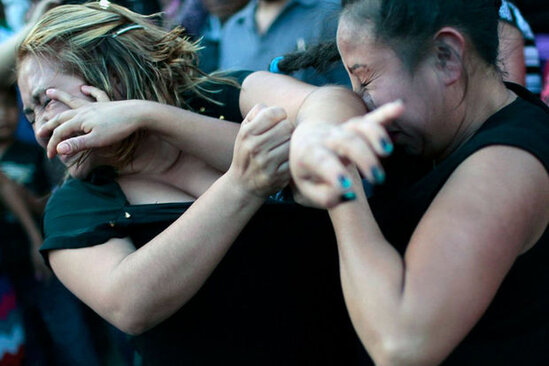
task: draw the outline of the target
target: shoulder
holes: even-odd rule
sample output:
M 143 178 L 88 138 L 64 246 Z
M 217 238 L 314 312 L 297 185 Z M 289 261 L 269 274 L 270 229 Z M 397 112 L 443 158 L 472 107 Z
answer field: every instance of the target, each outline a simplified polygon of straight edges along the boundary
M 540 102 L 531 101 L 519 96 L 517 100 L 488 119 L 484 125 L 468 144 L 467 150 L 471 153 L 477 150 L 490 145 L 502 145 L 511 146 L 526 151 L 535 157 L 549 170 L 549 121 L 549 109 Z M 524 94 L 524 97 L 529 98 L 530 94 Z
M 100 183 L 69 178 L 61 187 L 54 192 L 46 207 L 43 220 L 43 227 L 45 239 L 42 250 L 57 249 L 65 247 L 87 246 L 104 242 L 109 238 L 119 236 L 115 232 L 119 229 L 109 224 L 119 220 L 124 213 L 124 208 L 126 204 L 126 198 L 114 180 L 107 180 Z
M 193 111 L 212 117 L 235 122 L 242 122 L 242 117 L 239 105 L 241 86 L 243 82 L 252 72 L 251 71 L 239 70 L 220 75 L 230 79 L 235 83 L 223 83 L 205 82 L 201 86 L 203 94 L 212 100 L 208 100 L 201 96 L 191 96 L 188 103 Z M 215 99 L 215 103 L 211 101 Z
M 535 245 L 542 236 L 549 220 L 549 181 L 547 171 L 539 160 L 526 151 L 510 146 L 494 145 L 480 149 L 463 161 L 451 175 L 437 194 L 421 221 L 428 224 L 430 236 L 437 232 L 443 233 L 449 243 L 469 247 L 474 251 L 481 251 L 487 255 L 505 256 L 509 260 Z

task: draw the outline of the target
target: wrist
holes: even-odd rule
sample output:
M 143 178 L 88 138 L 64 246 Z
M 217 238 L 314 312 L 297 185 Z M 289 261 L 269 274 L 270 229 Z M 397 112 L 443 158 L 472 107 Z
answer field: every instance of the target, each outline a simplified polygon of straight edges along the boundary
M 229 194 L 236 198 L 245 205 L 259 205 L 263 204 L 267 197 L 261 195 L 249 188 L 247 186 L 243 181 L 243 179 L 238 177 L 236 173 L 230 168 L 218 181 L 222 184 L 226 185 Z
M 155 126 L 154 122 L 156 117 L 154 105 L 152 102 L 143 100 L 129 100 L 128 110 L 131 110 L 131 117 L 133 121 L 135 127 L 135 131 L 143 129 L 144 130 L 153 130 Z

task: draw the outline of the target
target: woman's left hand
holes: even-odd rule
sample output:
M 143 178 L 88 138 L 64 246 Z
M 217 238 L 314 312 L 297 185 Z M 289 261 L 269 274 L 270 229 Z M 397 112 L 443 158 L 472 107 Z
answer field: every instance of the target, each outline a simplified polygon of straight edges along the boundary
M 129 136 L 139 128 L 136 116 L 139 112 L 135 103 L 147 103 L 143 101 L 111 101 L 105 92 L 92 86 L 81 86 L 81 92 L 96 101 L 94 102 L 71 95 L 61 90 L 55 89 L 46 90 L 48 97 L 61 102 L 72 109 L 61 113 L 42 125 L 37 132 L 37 137 L 48 141 L 47 148 L 47 156 L 52 159 L 56 154 L 67 155 L 72 155 L 85 150 L 107 146 L 121 141 Z
M 264 199 L 269 195 L 283 188 L 289 183 L 290 177 L 288 161 L 290 138 L 295 126 L 287 118 L 287 113 L 280 107 L 267 107 L 257 104 L 248 114 L 242 123 L 240 130 L 236 138 L 232 164 L 227 173 L 246 193 Z
M 292 137 L 290 152 L 290 170 L 294 181 L 301 194 L 314 205 L 326 208 L 330 208 L 342 202 L 353 200 L 356 196 L 352 190 L 351 184 L 351 164 L 355 164 L 366 179 L 375 184 L 384 182 L 385 174 L 378 158 L 387 156 L 393 151 L 393 145 L 384 127 L 400 115 L 403 110 L 402 102 L 398 101 L 383 106 L 361 117 L 353 118 L 342 124 L 336 125 L 325 123 L 304 122 L 297 127 Z

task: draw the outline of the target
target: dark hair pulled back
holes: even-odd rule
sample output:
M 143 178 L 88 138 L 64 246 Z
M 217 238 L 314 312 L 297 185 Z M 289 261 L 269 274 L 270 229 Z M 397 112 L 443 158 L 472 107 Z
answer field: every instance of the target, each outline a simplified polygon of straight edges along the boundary
M 375 38 L 393 48 L 405 64 L 412 70 L 424 57 L 433 46 L 433 37 L 437 31 L 446 26 L 456 27 L 468 38 L 478 54 L 488 64 L 496 67 L 499 45 L 497 28 L 498 22 L 498 12 L 502 0 L 347 0 L 342 0 L 343 9 L 340 21 L 352 21 L 359 25 L 367 23 L 371 25 Z M 321 70 L 331 62 L 338 61 L 337 48 L 334 40 L 326 44 L 310 48 L 304 52 L 286 55 L 279 64 L 279 68 L 282 72 L 289 73 L 305 67 L 314 67 Z

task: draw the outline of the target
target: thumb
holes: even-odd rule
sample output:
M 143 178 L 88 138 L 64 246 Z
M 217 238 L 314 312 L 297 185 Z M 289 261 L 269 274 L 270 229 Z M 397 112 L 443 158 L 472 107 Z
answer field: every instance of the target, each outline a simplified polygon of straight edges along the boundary
M 242 124 L 243 124 L 247 123 L 251 121 L 256 117 L 259 112 L 267 108 L 266 105 L 262 104 L 256 104 L 248 113 L 245 118 Z

